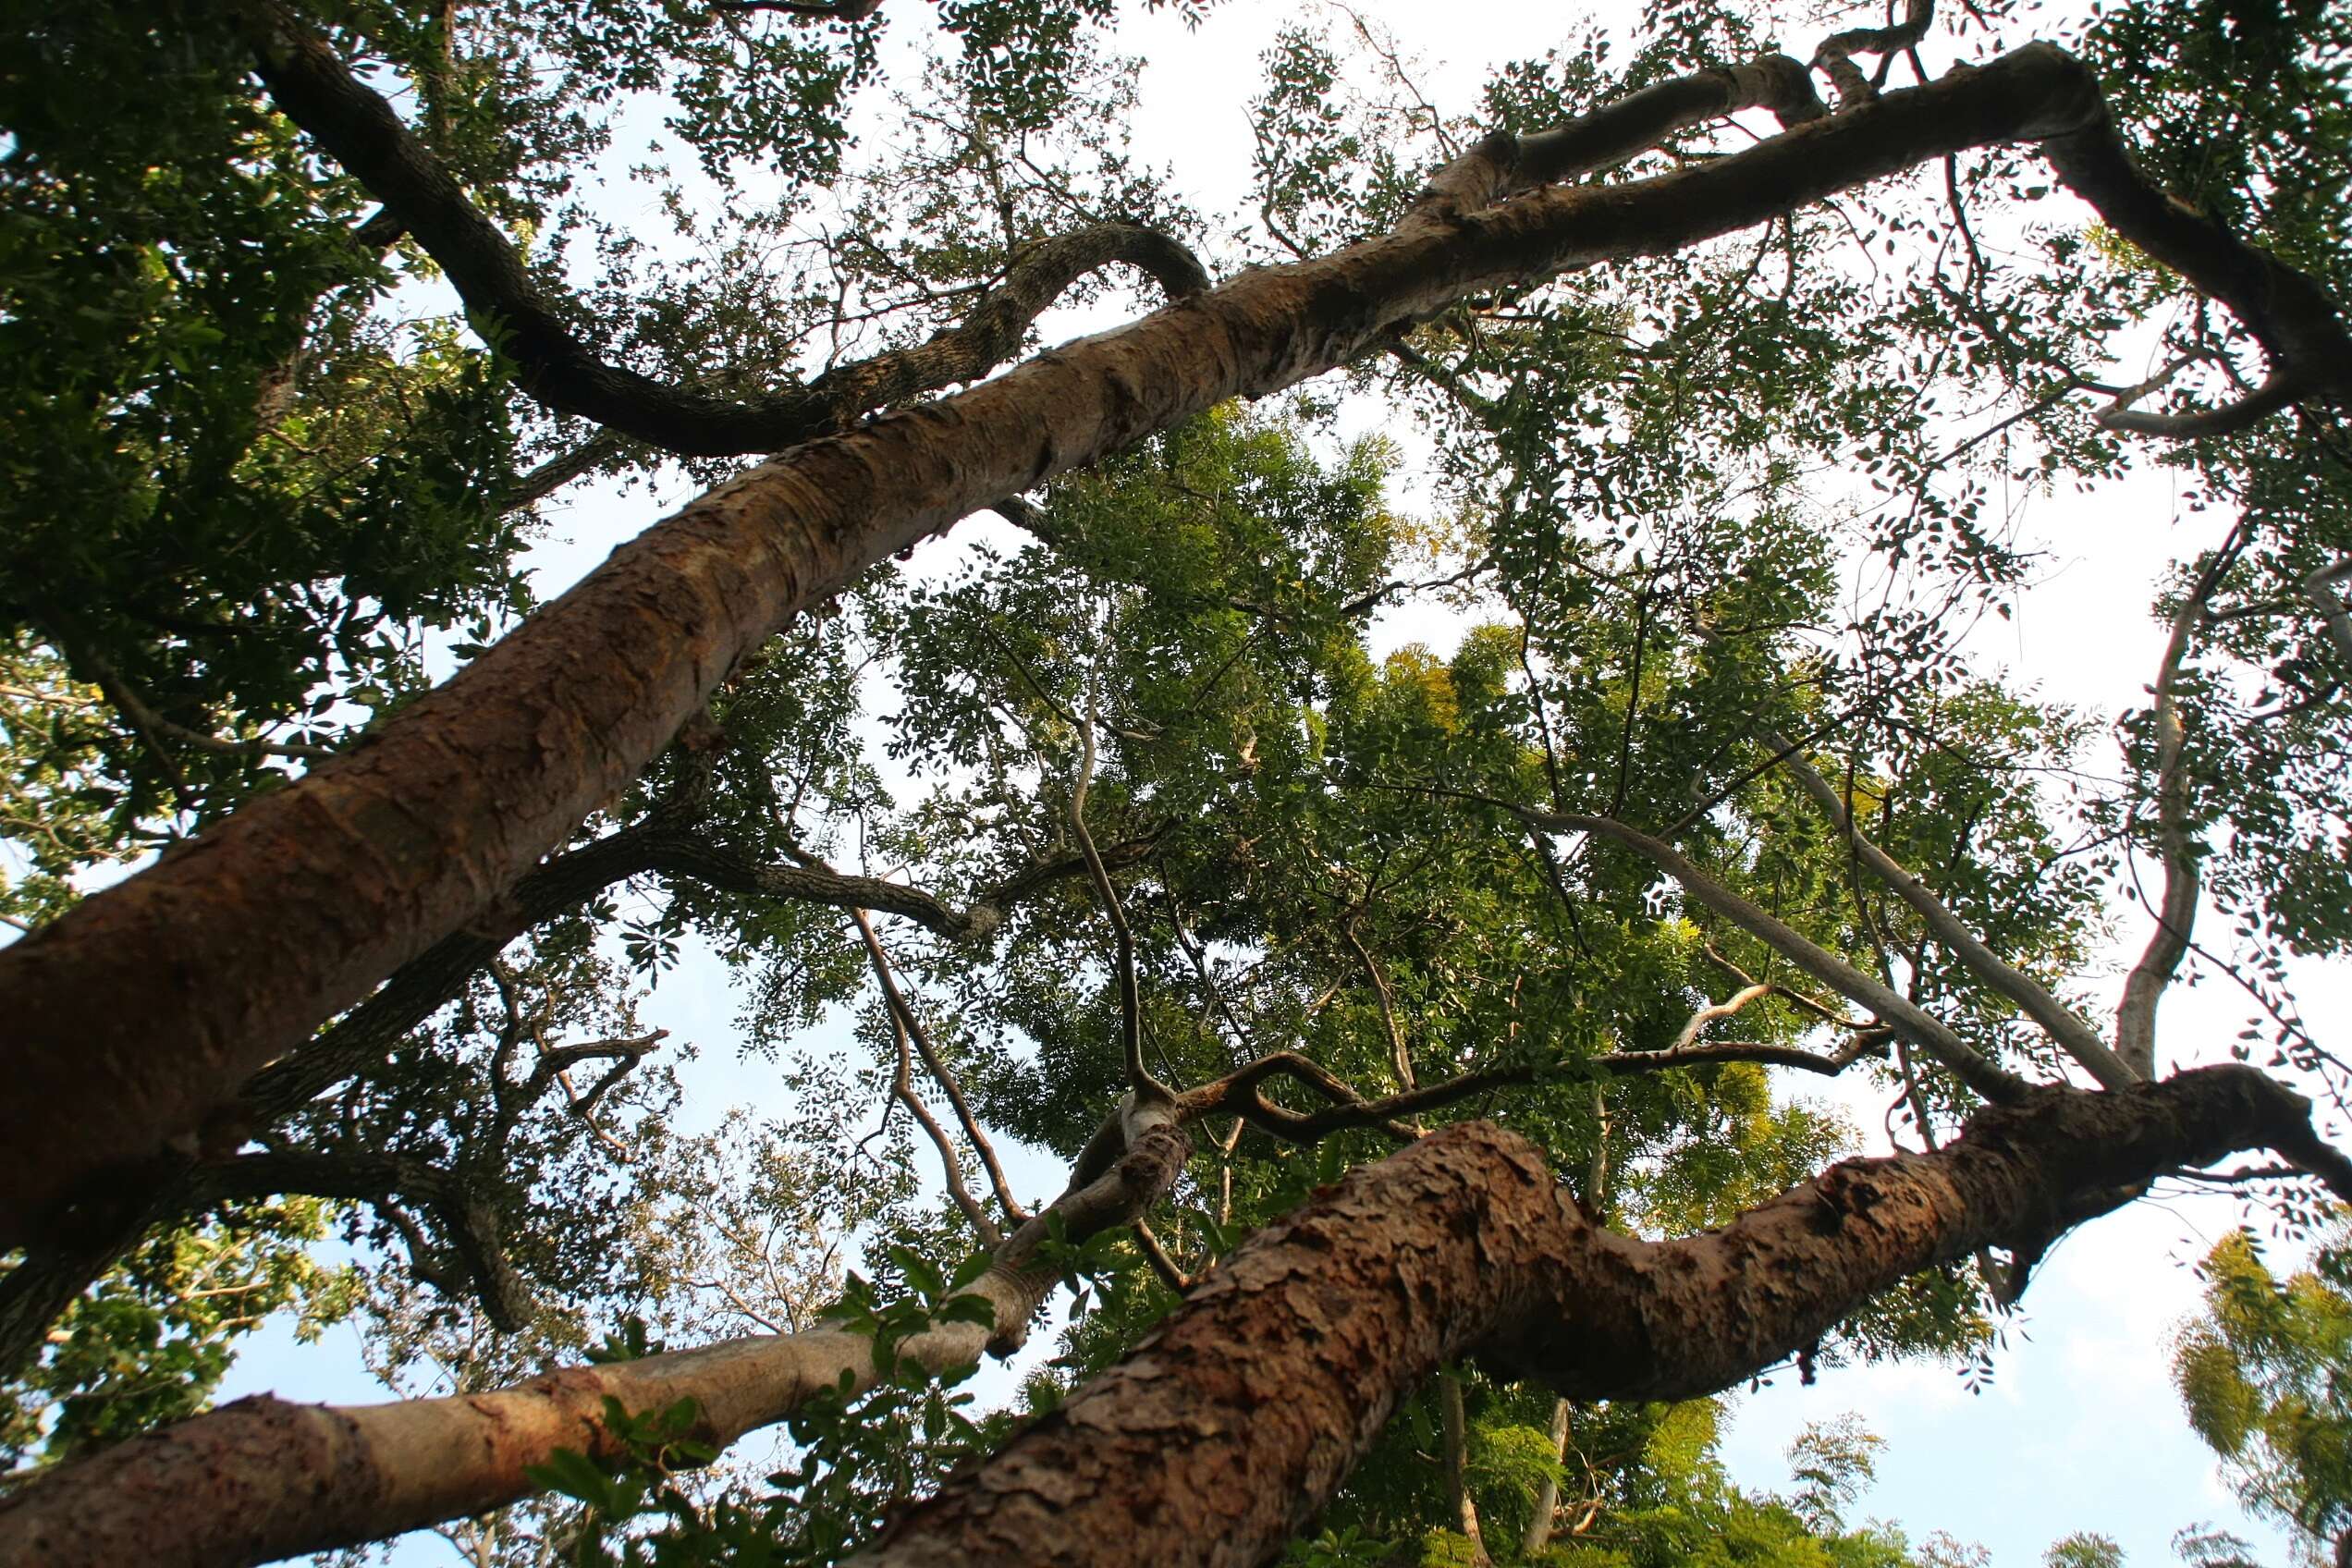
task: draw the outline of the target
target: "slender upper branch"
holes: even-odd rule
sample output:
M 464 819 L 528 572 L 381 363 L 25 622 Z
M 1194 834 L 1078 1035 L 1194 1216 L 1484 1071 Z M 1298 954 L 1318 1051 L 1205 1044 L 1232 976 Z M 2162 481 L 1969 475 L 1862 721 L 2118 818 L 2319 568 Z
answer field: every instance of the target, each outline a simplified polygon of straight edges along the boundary
M 1862 974 L 1749 900 L 1720 884 L 1672 847 L 1615 820 L 1543 812 L 1513 804 L 1507 808 L 1526 822 L 1548 831 L 1599 833 L 1636 851 L 1671 876 L 1695 898 L 1778 951 L 1813 977 L 1864 1008 L 1931 1055 L 1987 1099 L 1999 1103 L 2015 1099 L 2027 1091 L 2027 1084 L 1991 1062 L 1946 1026 L 1881 983 Z
M 2175 613 L 2154 687 L 2151 717 L 2157 747 L 2155 794 L 2158 849 L 2164 869 L 2164 887 L 2156 914 L 2157 926 L 2126 980 L 2116 1018 L 2115 1037 L 2117 1054 L 2142 1077 L 2154 1076 L 2157 1005 L 2189 949 L 2201 888 L 2199 851 L 2189 824 L 2190 789 L 2186 732 L 2179 713 L 2178 688 L 2187 656 L 2222 577 L 2236 558 L 2245 528 L 2242 521 L 2207 563 Z
M 1146 271 L 1174 300 L 1206 289 L 1208 276 L 1188 249 L 1167 234 L 1131 224 L 1104 223 L 1041 241 L 1014 257 L 1005 276 L 962 323 L 917 346 L 837 367 L 813 380 L 741 402 L 661 382 L 605 360 L 572 331 L 508 239 L 385 98 L 354 75 L 330 44 L 276 0 L 254 0 L 238 9 L 274 104 L 386 204 L 444 271 L 480 328 L 516 366 L 523 387 L 549 407 L 668 451 L 694 457 L 772 451 L 841 428 L 861 414 L 985 374 L 1018 351 L 1029 324 L 1073 282 L 1114 262 Z
M 1082 755 L 1070 796 L 1069 820 L 1098 899 L 1102 903 L 1114 932 L 1123 1052 L 1128 1084 L 1135 1090 L 1164 1096 L 1167 1091 L 1150 1072 L 1144 1060 L 1140 998 L 1134 940 L 1119 895 L 1084 820 L 1084 803 L 1096 766 L 1097 717 L 1091 691 L 1082 732 Z
M 962 1087 L 896 980 L 894 970 L 864 910 L 851 910 L 900 1038 L 901 1072 L 903 1077 L 905 1044 L 911 1040 L 921 1056 L 926 1072 L 948 1097 L 959 1122 L 986 1171 L 995 1194 L 1005 1213 L 1017 1223 L 1030 1218 L 1016 1199 L 993 1145 L 971 1109 Z M 968 1198 L 958 1200 L 985 1239 L 993 1246 L 998 1239 L 994 1226 Z M 951 1184 L 962 1185 L 956 1158 L 934 1125 L 934 1140 L 939 1143 Z M 929 1115 L 910 1089 L 901 1089 L 902 1096 L 920 1120 Z
M 1929 929 L 1979 980 L 2021 1009 L 2104 1087 L 2118 1088 L 2146 1075 L 2118 1059 L 2100 1034 L 2031 977 L 1991 952 L 1948 907 L 1910 873 L 1859 832 L 1837 790 L 1785 740 L 1771 730 L 1760 730 L 1758 738 L 1775 752 L 1861 861 L 1919 914 Z

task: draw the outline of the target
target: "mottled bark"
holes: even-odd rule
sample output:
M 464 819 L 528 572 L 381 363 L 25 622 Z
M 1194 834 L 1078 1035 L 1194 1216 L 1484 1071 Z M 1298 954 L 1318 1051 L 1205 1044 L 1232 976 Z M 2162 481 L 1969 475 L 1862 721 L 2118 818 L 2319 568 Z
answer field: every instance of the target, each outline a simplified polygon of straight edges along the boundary
M 1501 1376 L 1532 1378 L 1574 1399 L 1689 1399 L 1730 1386 L 1807 1346 L 1880 1289 L 1983 1246 L 2038 1248 L 2059 1219 L 2112 1208 L 2160 1171 L 2269 1145 L 2324 1170 L 2340 1194 L 2352 1194 L 2352 1165 L 2316 1141 L 2304 1101 L 2253 1070 L 2231 1065 L 2113 1093 L 2040 1088 L 2016 1105 L 1986 1110 L 1943 1151 L 1846 1162 L 1717 1231 L 1683 1241 L 1648 1243 L 1599 1229 L 1576 1206 L 1531 1144 L 1487 1123 L 1456 1124 L 1354 1174 L 1243 1245 L 1130 1354 L 983 1464 L 900 1517 L 860 1568 L 939 1568 L 985 1564 L 1256 1568 L 1317 1516 L 1410 1390 L 1441 1365 L 1467 1355 Z
M 1539 190 L 1485 211 L 1426 219 L 1313 262 L 1256 271 L 1121 329 L 1046 352 L 993 382 L 779 455 L 652 529 L 447 683 L 293 785 L 261 797 L 157 865 L 94 897 L 0 955 L 0 987 L 13 1031 L 12 1093 L 0 1108 L 0 1246 L 23 1242 L 67 1204 L 189 1134 L 251 1072 L 494 901 L 573 827 L 634 778 L 734 664 L 802 608 L 822 602 L 870 565 L 991 502 L 1116 450 L 1237 394 L 1264 395 L 1344 363 L 1463 298 L 1614 259 L 1670 252 L 1963 147 L 2061 137 L 2060 170 L 2117 225 L 2309 364 L 2352 368 L 2352 343 L 2313 285 L 2189 217 L 2150 214 L 2110 132 L 2091 75 L 2060 50 L 2038 45 L 1787 132 L 1743 152 L 1640 182 Z
M 379 1065 L 396 1044 L 449 1001 L 513 940 L 628 877 L 648 874 L 692 880 L 723 891 L 761 898 L 788 899 L 853 910 L 871 905 L 956 939 L 985 939 L 1011 905 L 1058 879 L 1083 874 L 1084 862 L 1074 854 L 1037 862 L 960 910 L 916 888 L 813 866 L 774 866 L 706 840 L 691 824 L 693 801 L 677 801 L 627 828 L 553 858 L 525 877 L 512 894 L 464 930 L 407 963 L 369 999 L 247 1083 L 234 1106 L 214 1119 L 195 1148 L 173 1151 L 119 1182 L 111 1202 L 89 1206 L 72 1230 L 34 1245 L 0 1281 L 0 1376 L 11 1376 L 38 1354 L 44 1333 L 70 1303 L 159 1224 L 200 1214 L 222 1199 L 206 1151 L 236 1146 L 339 1084 Z M 1150 840 L 1127 840 L 1103 851 L 1108 864 L 1130 864 L 1149 849 Z M 1004 1183 L 987 1154 L 1000 1194 Z
M 693 1436 L 721 1447 L 831 1390 L 864 1391 L 876 1382 L 873 1340 L 849 1331 L 753 1337 L 630 1362 L 560 1369 L 517 1387 L 449 1398 L 339 1408 L 251 1397 L 55 1470 L 0 1501 L 0 1562 L 59 1568 L 220 1568 L 351 1545 L 495 1508 L 537 1491 L 523 1472 L 565 1448 L 613 1462 L 625 1455 L 604 1424 L 606 1399 L 636 1415 L 693 1400 L 700 1414 Z M 945 1322 L 901 1343 L 899 1354 L 936 1372 L 973 1365 L 986 1349 L 1017 1346 L 1059 1274 L 1030 1266 L 1050 1229 L 1042 1214 L 1006 1239 L 990 1269 L 967 1290 L 991 1305 L 991 1323 Z M 1190 1138 L 1161 1109 L 1129 1117 L 1129 1149 L 1100 1176 L 1066 1193 L 1049 1209 L 1073 1242 L 1133 1219 L 1172 1186 L 1190 1154 Z

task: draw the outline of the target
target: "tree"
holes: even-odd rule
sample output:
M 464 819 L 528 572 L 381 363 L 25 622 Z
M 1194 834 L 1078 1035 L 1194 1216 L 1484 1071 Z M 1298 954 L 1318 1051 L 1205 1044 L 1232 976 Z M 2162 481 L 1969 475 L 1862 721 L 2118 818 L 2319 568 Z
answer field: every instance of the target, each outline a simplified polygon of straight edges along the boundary
M 2174 1377 L 2194 1427 L 2224 1460 L 2242 1495 L 2256 1508 L 2290 1525 L 2314 1561 L 2341 1560 L 2352 1517 L 2352 1473 L 2347 1473 L 2347 1439 L 2352 1436 L 2342 1377 L 2352 1324 L 2342 1280 L 2343 1256 L 2340 1242 L 2321 1250 L 2315 1267 L 2281 1282 L 2265 1268 L 2252 1236 L 2241 1230 L 2219 1243 L 2204 1262 L 2206 1311 L 2185 1327 L 2174 1353 Z
M 159 23 L 43 21 L 43 58 L 118 77 L 169 55 L 191 84 L 158 96 L 167 127 L 42 119 L 14 76 L 9 168 L 36 246 L 13 322 L 66 313 L 103 216 L 145 191 L 158 138 L 209 147 L 227 184 L 184 209 L 154 198 L 121 318 L 171 348 L 58 357 L 29 410 L 77 411 L 92 471 L 127 496 L 94 553 L 98 632 L 24 592 L 24 699 L 64 718 L 18 741 L 42 833 L 38 929 L 3 952 L 21 1088 L 0 1114 L 6 1287 L 33 1332 L 159 1221 L 210 1212 L 238 1175 L 367 1203 L 415 1273 L 518 1321 L 528 1279 L 562 1299 L 615 1292 L 610 1225 L 542 1193 L 599 1168 L 601 1084 L 659 1095 L 628 1071 L 652 1048 L 608 998 L 565 1020 L 603 1037 L 558 1046 L 527 1024 L 531 986 L 601 997 L 608 888 L 658 877 L 668 901 L 621 928 L 640 963 L 694 930 L 754 973 L 753 1036 L 772 1043 L 830 1006 L 865 998 L 866 1087 L 922 1132 L 954 1210 L 901 1223 L 890 1278 L 849 1285 L 833 1323 L 368 1410 L 250 1402 L 119 1446 L 25 1487 L 0 1532 L 27 1553 L 227 1557 L 328 1547 L 499 1505 L 565 1476 L 607 1513 L 753 1428 L 790 1416 L 844 1437 L 845 1398 L 922 1459 L 875 1480 L 846 1460 L 783 1525 L 818 1560 L 881 1521 L 880 1560 L 1020 1554 L 1262 1560 L 1337 1496 L 1436 1375 L 1442 1504 L 1401 1482 L 1343 1505 L 1390 1537 L 1434 1509 L 1473 1550 L 1574 1553 L 1558 1532 L 1576 1419 L 1701 1398 L 1789 1359 L 1953 1349 L 1978 1341 L 2043 1248 L 2159 1180 L 2260 1147 L 2352 1198 L 2352 1166 L 2313 1127 L 2309 1102 L 2245 1064 L 2160 1072 L 2156 1004 L 2189 956 L 2200 899 L 2236 914 L 2283 1067 L 2337 1094 L 2336 1065 L 2296 1018 L 2278 954 L 2340 948 L 2341 59 L 2318 18 L 2236 18 L 2208 35 L 2156 6 L 2102 23 L 2080 56 L 2045 43 L 1929 78 L 1920 8 L 1812 58 L 1836 98 L 1733 14 L 1665 9 L 1627 67 L 1593 44 L 1504 74 L 1486 104 L 1488 135 L 1415 109 L 1403 67 L 1366 113 L 1434 144 L 1425 177 L 1333 101 L 1329 56 L 1287 40 L 1260 109 L 1267 239 L 1299 258 L 1211 287 L 1179 235 L 1191 216 L 1140 180 L 1048 65 L 1097 11 L 951 6 L 960 39 L 933 128 L 828 251 L 830 288 L 728 294 L 792 211 L 752 219 L 635 322 L 563 294 L 516 237 L 550 219 L 604 82 L 668 87 L 713 179 L 755 150 L 828 176 L 844 135 L 833 99 L 873 69 L 872 13 L 190 10 L 181 49 Z M 2154 864 L 2156 930 L 2111 1028 L 2069 988 L 2101 915 L 2036 773 L 2068 763 L 2079 727 L 1967 676 L 1953 651 L 1955 608 L 1994 602 L 2021 569 L 1989 508 L 1990 482 L 2104 474 L 2132 441 L 2184 439 L 2182 467 L 2236 521 L 2167 596 L 2172 639 L 2092 845 L 2119 874 Z M 178 536 L 153 497 L 324 508 L 359 537 L 382 532 L 325 435 L 275 439 L 322 400 L 440 411 L 383 447 L 388 504 L 435 497 L 416 596 L 390 599 L 336 530 L 301 530 L 283 557 L 197 552 L 210 631 L 138 608 L 131 544 Z M 524 602 L 512 587 L 513 510 L 568 476 L 664 448 L 684 459 L 784 448 L 650 532 L 428 692 L 397 633 Z M 1225 404 L 1344 368 L 1390 376 L 1443 434 L 1453 516 L 1399 519 L 1376 444 L 1334 459 Z M 1582 1504 L 1627 1547 L 1664 1506 L 1795 1559 L 1905 1550 L 1844 1529 L 1835 1466 L 1793 1504 L 1651 1465 Z M 1066 1273 L 1131 1280 L 1080 1327 L 1075 1364 L 1019 1434 L 952 1428 L 922 1385 L 1023 1335 Z M 491 349 L 361 356 L 305 385 L 298 367 L 361 321 L 386 248 L 444 274 Z M 1883 1072 L 1924 1146 L 1826 1169 L 1841 1131 L 1775 1103 L 1766 1069 Z M 1905 592 L 1841 619 L 1819 462 L 1859 459 L 1892 501 L 1857 533 Z M 1141 269 L 1166 310 L 980 380 L 1015 354 L 1038 312 L 1113 264 Z M 1971 226 L 2045 165 L 2105 227 L 2049 239 L 2052 265 L 2007 268 Z M 870 569 L 982 506 L 1035 541 L 937 588 Z M 1457 589 L 1488 619 L 1451 655 L 1370 656 L 1361 621 L 1384 601 Z M 327 257 L 279 294 L 267 353 L 186 304 L 296 244 Z M 898 811 L 856 732 L 861 670 L 884 650 L 901 694 L 888 747 L 939 771 L 927 796 Z M 914 325 L 795 377 L 801 328 L 839 331 L 870 297 L 909 306 Z M 2149 386 L 2100 368 L 2113 335 L 2190 300 L 2169 326 L 2173 370 Z M 50 917 L 90 860 L 205 828 L 156 864 Z M 1841 234 L 1929 229 L 1903 269 L 1861 284 L 1838 261 Z M 1023 1201 L 988 1129 L 1055 1150 L 1067 1190 Z M 377 683 L 388 712 L 290 741 L 283 715 Z M 2101 66 L 2150 61 L 2122 110 L 2162 117 L 2139 165 L 2102 96 Z M 297 606 L 254 673 L 193 652 Z M 180 230 L 243 202 L 266 231 L 207 259 Z M 2001 423 L 1956 441 L 1929 400 L 1995 389 Z M 124 1500 L 247 1488 L 240 1507 L 167 1520 Z M 1941 165 L 1944 197 L 1925 215 L 1871 183 Z M 2209 107 L 2245 148 L 2236 183 L 2211 184 Z M 844 841 L 920 871 L 916 887 L 830 864 Z M 1726 116 L 1769 111 L 1784 129 L 1729 151 Z M 964 1448 L 989 1455 L 894 1511 Z M 417 88 L 412 116 L 379 92 L 386 71 Z

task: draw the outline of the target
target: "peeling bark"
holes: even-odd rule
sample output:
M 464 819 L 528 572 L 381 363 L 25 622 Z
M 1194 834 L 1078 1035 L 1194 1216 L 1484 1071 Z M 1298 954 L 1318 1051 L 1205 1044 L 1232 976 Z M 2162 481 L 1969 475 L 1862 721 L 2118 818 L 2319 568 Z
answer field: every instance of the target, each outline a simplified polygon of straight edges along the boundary
M 249 1398 L 47 1473 L 0 1501 L 0 1562 L 43 1564 L 45 1568 L 220 1568 L 353 1545 L 498 1507 L 537 1491 L 523 1472 L 568 1448 L 610 1463 L 625 1456 L 605 1426 L 604 1401 L 613 1398 L 633 1415 L 692 1400 L 700 1412 L 693 1437 L 719 1448 L 830 1391 L 863 1392 L 876 1383 L 873 1340 L 842 1329 L 749 1338 L 618 1364 L 569 1367 L 509 1388 L 472 1395 L 346 1407 L 293 1403 L 266 1395 Z M 1042 1214 L 1010 1237 L 969 1292 L 990 1302 L 993 1323 L 946 1322 L 901 1343 L 898 1353 L 937 1373 L 975 1363 L 986 1350 L 1016 1347 L 1059 1276 L 1029 1267 L 1049 1230 Z M 1051 1208 L 1074 1242 L 1130 1220 L 1171 1188 L 1190 1154 L 1190 1137 L 1162 1109 L 1132 1117 L 1129 1150 L 1098 1178 L 1068 1191 Z
M 800 610 L 823 601 L 869 566 L 994 501 L 1117 450 L 1235 395 L 1262 396 L 1345 363 L 1464 297 L 1615 259 L 1670 252 L 1963 147 L 2044 140 L 2059 172 L 2121 231 L 2229 305 L 2273 353 L 2338 397 L 2352 342 L 2318 287 L 2138 183 L 2109 128 L 2090 73 L 2058 49 L 2040 44 L 1799 128 L 1733 155 L 1639 182 L 1545 189 L 1458 217 L 1426 217 L 1319 260 L 1250 273 L 1117 331 L 1047 351 L 995 381 L 782 454 L 705 496 L 637 539 L 451 680 L 295 784 L 257 799 L 192 843 L 0 953 L 0 984 L 13 1028 L 12 1093 L 0 1107 L 0 1246 L 73 1222 L 68 1207 L 183 1142 L 247 1077 L 419 952 L 481 915 L 581 820 L 633 779 L 734 664 Z M 49 1113 L 59 1103 L 80 1108 L 69 1126 Z
M 1649 1243 L 1604 1231 L 1586 1218 L 1531 1144 L 1488 1123 L 1458 1123 L 1358 1172 L 1246 1243 L 1122 1360 L 980 1465 L 900 1517 L 858 1568 L 935 1568 L 988 1563 L 1256 1567 L 1316 1517 L 1412 1388 L 1445 1363 L 1466 1355 L 1501 1376 L 1533 1378 L 1573 1399 L 1688 1399 L 1727 1388 L 1807 1345 L 1878 1290 L 1982 1246 L 2036 1248 L 2062 1218 L 2105 1211 L 2160 1171 L 2269 1145 L 2323 1168 L 2339 1193 L 2352 1195 L 2352 1164 L 2317 1143 L 2304 1100 L 2251 1069 L 2225 1065 L 2113 1093 L 2040 1088 L 2016 1105 L 1985 1110 L 1944 1150 L 1844 1163 L 1719 1230 L 1683 1241 Z

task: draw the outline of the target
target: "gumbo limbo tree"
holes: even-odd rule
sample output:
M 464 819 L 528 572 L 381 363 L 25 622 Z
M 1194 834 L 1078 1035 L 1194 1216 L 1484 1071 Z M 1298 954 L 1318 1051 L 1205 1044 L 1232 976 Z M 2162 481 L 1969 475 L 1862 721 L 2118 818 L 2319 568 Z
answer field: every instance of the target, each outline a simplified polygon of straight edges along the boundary
M 1703 3 L 1654 6 L 1631 40 L 1550 39 L 1444 113 L 1377 28 L 1286 31 L 1267 59 L 1248 221 L 1229 235 L 1123 145 L 1132 73 L 1104 53 L 1109 6 L 949 3 L 884 153 L 847 134 L 915 6 L 193 4 L 62 16 L 18 6 L 1 78 L 7 546 L 8 1095 L 0 1104 L 0 1337 L 23 1476 L 0 1503 L 0 1549 L 27 1562 L 255 1562 L 440 1525 L 476 1559 L 1265 1562 L 1323 1519 L 1305 1559 L 1908 1562 L 1902 1539 L 1844 1523 L 1868 1435 L 1817 1431 L 1784 1500 L 1710 1480 L 1707 1397 L 1789 1361 L 1978 1352 L 2054 1238 L 2170 1181 L 2227 1182 L 2308 1223 L 2352 1191 L 2311 1101 L 2343 1110 L 2344 1068 L 2297 1014 L 2285 963 L 2352 940 L 2345 737 L 2352 660 L 2346 17 L 2146 0 L 2026 42 L 1999 6 L 1807 27 Z M 2203 535 L 2157 594 L 2166 643 L 2109 765 L 2086 723 L 1975 673 L 1956 641 L 2028 574 L 2010 500 L 2166 464 Z M 679 1043 L 639 1020 L 643 979 L 693 941 L 738 968 L 749 1044 L 774 1058 L 794 1112 L 683 1132 Z M 242 1329 L 284 1305 L 315 1323 L 356 1310 L 391 1381 L 436 1366 L 454 1393 L 346 1409 L 254 1399 L 198 1415 Z M 516 556 L 565 485 L 677 465 L 716 485 L 538 607 Z M 1017 1346 L 1060 1281 L 1094 1281 L 1021 1427 L 969 1420 L 938 1382 Z M 645 103 L 692 169 L 643 168 L 670 234 L 619 230 L 575 191 Z M 1843 1125 L 1775 1093 L 1805 1075 L 1865 1075 L 1891 1098 L 1892 1158 L 1841 1161 Z M 1403 514 L 1392 445 L 1332 436 L 1340 392 L 1378 397 L 1434 450 L 1431 516 Z M 753 1429 L 790 1421 L 802 1462 L 770 1496 L 700 1491 L 690 1472 Z M 2258 1021 L 2237 1042 L 2163 1037 L 2161 1002 L 2189 965 L 2244 990 Z M 1138 286 L 1158 306 L 1118 330 L 1033 353 L 1043 312 Z M 1384 613 L 1435 601 L 1464 627 L 1455 652 L 1372 651 Z M 983 509 L 1010 526 L 938 574 L 891 558 Z M 1021 1192 L 998 1148 L 1010 1135 L 1067 1162 L 1059 1196 Z M 2086 999 L 2101 942 L 2141 939 L 2113 1010 Z M 306 1251 L 334 1227 L 369 1261 L 337 1271 Z M 801 1044 L 826 1015 L 855 1023 L 846 1053 Z

